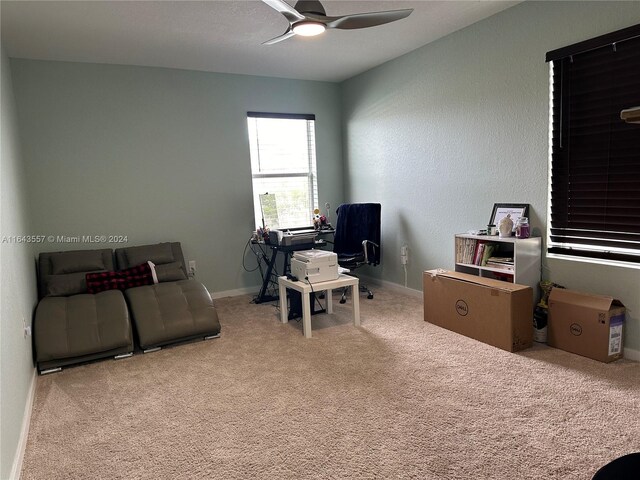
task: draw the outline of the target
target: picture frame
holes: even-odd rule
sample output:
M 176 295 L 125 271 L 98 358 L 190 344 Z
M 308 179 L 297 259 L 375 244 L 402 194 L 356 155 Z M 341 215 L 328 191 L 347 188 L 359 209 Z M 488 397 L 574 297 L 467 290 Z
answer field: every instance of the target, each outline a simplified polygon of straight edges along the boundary
M 501 219 L 510 214 L 514 225 L 512 231 L 515 232 L 517 222 L 520 217 L 529 217 L 529 204 L 505 203 L 495 203 L 492 212 L 490 219 L 489 224 L 498 226 Z

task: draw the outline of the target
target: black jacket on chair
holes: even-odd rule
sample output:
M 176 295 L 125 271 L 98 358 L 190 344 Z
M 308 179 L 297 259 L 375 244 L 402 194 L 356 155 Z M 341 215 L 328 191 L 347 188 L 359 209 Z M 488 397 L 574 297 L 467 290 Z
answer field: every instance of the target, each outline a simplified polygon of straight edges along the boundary
M 338 263 L 345 268 L 353 268 L 365 264 L 376 265 L 380 263 L 381 254 L 380 241 L 381 207 L 380 203 L 357 203 L 355 204 L 342 204 L 336 209 L 337 217 L 334 239 L 334 251 L 338 256 Z

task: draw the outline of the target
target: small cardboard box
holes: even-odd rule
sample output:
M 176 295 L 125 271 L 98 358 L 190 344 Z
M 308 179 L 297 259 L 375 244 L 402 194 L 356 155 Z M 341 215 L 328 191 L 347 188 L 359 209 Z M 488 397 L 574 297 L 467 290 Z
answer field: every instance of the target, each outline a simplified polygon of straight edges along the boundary
M 579 292 L 558 288 L 553 288 L 549 297 L 548 344 L 554 347 L 607 363 L 623 357 L 623 327 L 626 310 L 622 303 L 612 297 Z
M 531 346 L 533 339 L 533 293 L 531 287 L 467 274 L 437 269 L 424 272 L 423 278 L 424 304 L 424 317 L 426 321 L 510 352 L 522 350 Z

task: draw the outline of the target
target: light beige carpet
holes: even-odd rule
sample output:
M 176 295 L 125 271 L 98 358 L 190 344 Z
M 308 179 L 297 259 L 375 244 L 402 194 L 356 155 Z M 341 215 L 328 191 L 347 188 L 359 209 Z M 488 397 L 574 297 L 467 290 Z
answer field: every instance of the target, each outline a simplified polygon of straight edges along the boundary
M 247 296 L 216 300 L 222 325 L 221 339 L 183 345 L 119 361 L 107 360 L 39 378 L 22 474 L 23 479 L 373 479 L 589 479 L 600 466 L 621 455 L 640 450 L 640 364 L 624 360 L 608 365 L 540 345 L 519 354 L 511 354 L 423 322 L 421 300 L 378 289 L 374 300 L 361 299 L 362 327 L 351 325 L 350 306 L 336 303 L 336 315 L 314 315 L 312 340 L 303 338 L 301 323 L 279 324 L 275 306 L 250 304 Z

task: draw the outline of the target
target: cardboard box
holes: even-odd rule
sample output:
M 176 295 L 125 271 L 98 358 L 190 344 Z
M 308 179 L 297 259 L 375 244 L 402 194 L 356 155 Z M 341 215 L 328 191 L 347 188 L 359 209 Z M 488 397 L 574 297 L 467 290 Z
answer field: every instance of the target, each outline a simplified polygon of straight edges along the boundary
M 548 344 L 554 347 L 607 363 L 623 357 L 623 327 L 626 310 L 622 303 L 612 297 L 579 292 L 558 288 L 553 288 L 549 297 Z
M 522 350 L 531 346 L 533 339 L 533 293 L 531 287 L 467 274 L 438 269 L 424 272 L 423 278 L 424 294 L 424 317 L 426 321 L 510 352 Z

